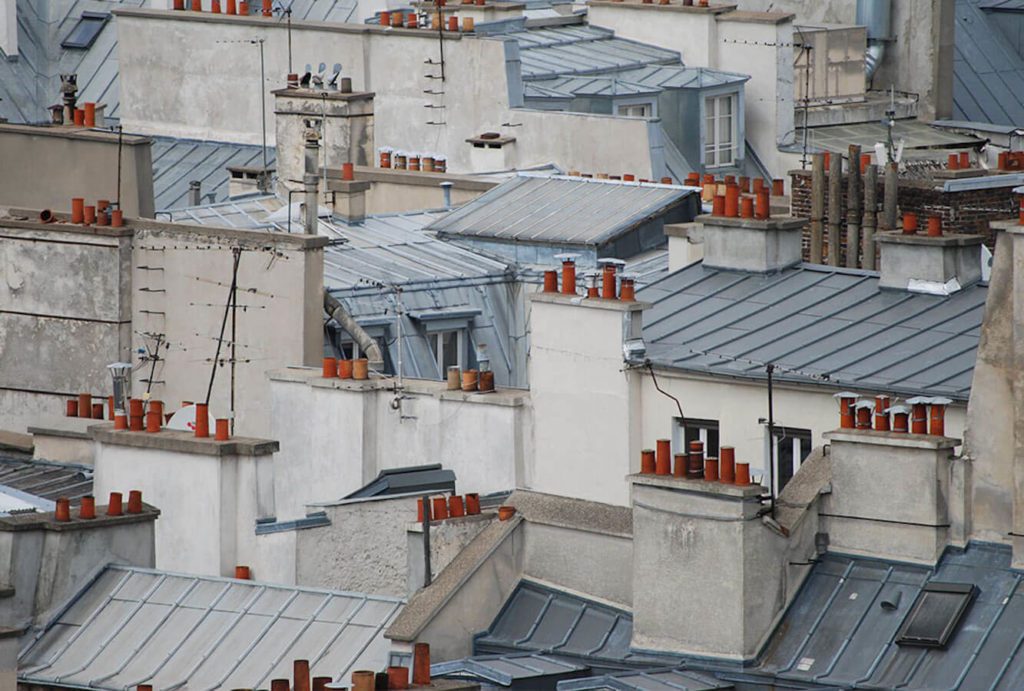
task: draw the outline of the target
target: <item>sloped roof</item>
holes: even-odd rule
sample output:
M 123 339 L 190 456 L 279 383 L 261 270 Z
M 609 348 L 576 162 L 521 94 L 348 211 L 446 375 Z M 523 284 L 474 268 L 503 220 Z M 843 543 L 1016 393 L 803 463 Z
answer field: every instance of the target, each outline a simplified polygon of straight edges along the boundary
M 700 262 L 670 274 L 638 292 L 638 299 L 654 303 L 645 314 L 643 334 L 651 360 L 658 365 L 709 374 L 758 379 L 765 378 L 763 362 L 777 364 L 776 378 L 846 387 L 863 387 L 895 393 L 947 396 L 960 402 L 968 399 L 987 292 L 985 284 L 974 284 L 948 297 L 879 289 L 879 273 L 807 264 L 771 274 L 756 274 L 707 268 Z
M 431 666 L 431 676 L 437 678 L 448 678 L 471 679 L 494 683 L 506 687 L 523 680 L 566 675 L 576 676 L 586 672 L 586 667 L 548 655 L 523 653 L 508 655 L 485 655 L 438 663 Z
M 441 464 L 423 465 L 382 470 L 374 480 L 348 495 L 344 499 L 380 497 L 419 492 L 428 493 L 455 492 L 456 478 L 454 471 L 442 468 Z
M 583 25 L 566 26 L 524 30 L 501 34 L 501 38 L 511 38 L 519 44 L 522 76 L 525 81 L 559 76 L 593 74 L 605 71 L 640 67 L 652 64 L 680 64 L 680 53 L 615 36 L 613 31 L 599 27 Z
M 152 160 L 155 206 L 157 212 L 181 208 L 188 206 L 189 183 L 197 179 L 201 184 L 201 194 L 204 201 L 217 203 L 227 200 L 230 175 L 227 167 L 262 167 L 262 147 L 242 144 L 161 137 L 152 137 Z M 276 149 L 268 146 L 267 155 L 268 167 L 273 167 L 276 160 Z
M 993 5 L 975 0 L 955 0 L 955 34 L 953 107 L 953 117 L 962 120 L 1024 126 L 1024 59 L 1002 33 L 997 24 L 1000 20 L 1000 14 L 986 12 L 982 7 Z M 1010 3 L 999 3 L 1006 6 Z
M 474 638 L 474 654 L 507 653 L 527 651 L 553 654 L 573 662 L 582 661 L 590 667 L 626 669 L 639 666 L 666 665 L 680 659 L 674 656 L 637 653 L 630 649 L 632 634 L 632 616 L 630 612 L 524 579 L 517 586 L 488 630 Z
M 772 677 L 799 682 L 812 682 L 811 688 L 994 689 L 1020 688 L 1024 682 L 1024 655 L 1020 643 L 1024 636 L 1024 592 L 1019 588 L 1023 574 L 1010 568 L 1011 551 L 1008 546 L 972 543 L 964 550 L 949 548 L 934 570 L 921 566 L 826 554 L 814 567 L 771 640 L 758 671 Z M 968 583 L 977 585 L 978 594 L 946 649 L 898 646 L 893 639 L 926 582 L 931 581 Z
M 716 680 L 711 674 L 679 669 L 652 669 L 641 671 L 606 675 L 582 679 L 559 682 L 557 686 L 558 691 L 596 691 L 600 690 L 621 691 L 705 691 L 734 689 L 733 684 Z
M 615 239 L 660 214 L 682 203 L 693 191 L 679 186 L 632 183 L 563 176 L 540 176 L 520 174 L 428 225 L 426 229 L 437 231 L 443 236 L 489 238 L 510 242 L 594 245 L 600 245 Z
M 694 68 L 677 65 L 650 65 L 645 67 L 582 75 L 565 75 L 550 79 L 529 81 L 525 83 L 526 94 L 534 97 L 613 96 L 627 96 L 658 93 L 665 89 L 701 89 L 730 84 L 740 84 L 749 80 L 749 76 L 700 67 Z
M 380 596 L 291 587 L 249 581 L 190 575 L 111 565 L 84 587 L 18 656 L 19 682 L 30 684 L 120 690 L 145 683 L 157 688 L 268 688 L 270 679 L 291 677 L 293 659 L 309 659 L 312 675 L 348 681 L 352 669 L 379 669 L 386 665 L 390 646 L 382 632 L 402 608 L 402 600 Z
M 92 468 L 84 465 L 36 460 L 26 460 L 14 458 L 0 457 L 0 487 L 4 487 L 52 502 L 61 497 L 68 497 L 74 504 L 82 497 L 91 494 L 93 489 L 93 475 Z M 43 510 L 53 510 L 48 507 Z
M 111 16 L 88 49 L 64 48 L 61 43 L 73 29 L 84 12 L 109 13 L 121 5 L 132 7 L 142 6 L 146 0 L 47 0 L 16 2 L 18 29 L 18 56 L 16 60 L 0 59 L 0 116 L 16 123 L 49 122 L 48 106 L 61 102 L 60 73 L 78 73 L 78 102 L 106 103 L 105 117 L 112 120 L 119 117 L 119 103 L 116 18 Z

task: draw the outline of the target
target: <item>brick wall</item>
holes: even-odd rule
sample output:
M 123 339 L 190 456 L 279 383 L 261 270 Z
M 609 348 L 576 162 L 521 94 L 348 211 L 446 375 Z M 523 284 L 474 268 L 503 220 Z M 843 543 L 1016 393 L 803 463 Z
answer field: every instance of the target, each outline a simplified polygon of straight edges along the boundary
M 925 229 L 927 216 L 941 215 L 944 230 L 983 235 L 990 249 L 994 246 L 994 235 L 990 228 L 989 221 L 1016 218 L 1019 201 L 1012 187 L 1004 187 L 952 192 L 942 192 L 942 179 L 900 179 L 898 193 L 898 211 L 900 219 L 904 211 L 918 213 L 920 229 Z M 811 172 L 791 170 L 791 214 L 795 217 L 810 219 Z M 842 187 L 840 246 L 840 265 L 845 266 L 847 249 L 846 226 L 846 175 Z M 828 177 L 826 173 L 825 196 L 825 214 L 823 252 L 827 263 L 828 251 Z M 804 258 L 809 259 L 810 232 L 809 223 L 804 228 L 803 238 Z M 877 193 L 879 223 L 881 220 L 881 206 L 884 195 L 883 183 L 880 176 Z

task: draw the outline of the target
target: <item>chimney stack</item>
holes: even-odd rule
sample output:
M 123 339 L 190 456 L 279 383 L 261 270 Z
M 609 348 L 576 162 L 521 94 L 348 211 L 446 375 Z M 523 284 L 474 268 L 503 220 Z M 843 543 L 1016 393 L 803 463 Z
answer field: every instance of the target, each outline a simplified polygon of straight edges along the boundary
M 320 134 L 311 127 L 306 129 L 305 136 L 303 184 L 304 184 L 304 206 L 303 225 L 304 233 L 308 235 L 316 235 L 318 227 L 318 213 L 319 205 L 318 192 L 319 178 Z
M 941 223 L 930 219 L 928 234 L 918 233 L 916 223 L 912 228 L 904 227 L 903 231 L 893 231 L 876 234 L 876 240 L 881 246 L 881 266 L 880 287 L 947 295 L 981 280 L 981 246 L 984 239 L 979 235 L 942 232 Z
M 704 265 L 713 268 L 764 273 L 774 272 L 799 264 L 801 260 L 801 239 L 804 220 L 787 217 L 748 218 L 711 215 L 698 216 L 696 222 L 702 225 Z M 759 196 L 763 197 L 767 194 L 763 189 Z

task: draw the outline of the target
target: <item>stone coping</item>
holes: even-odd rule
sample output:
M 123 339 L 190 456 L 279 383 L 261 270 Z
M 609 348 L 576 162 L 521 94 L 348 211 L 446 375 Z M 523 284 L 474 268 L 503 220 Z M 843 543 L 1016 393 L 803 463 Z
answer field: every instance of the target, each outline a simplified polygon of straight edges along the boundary
M 82 126 L 42 124 L 28 125 L 9 123 L 0 123 L 0 135 L 7 133 L 13 133 L 37 136 L 43 136 L 111 143 L 118 144 L 119 137 L 118 133 L 105 128 L 87 128 Z M 127 146 L 134 146 L 148 144 L 153 141 L 150 137 L 124 133 L 123 138 L 123 144 Z
M 530 395 L 529 390 L 509 388 L 497 388 L 491 392 L 464 392 L 460 389 L 448 391 L 446 382 L 434 380 L 414 379 L 406 377 L 403 382 L 403 393 L 434 396 L 444 400 L 514 407 L 524 406 Z M 273 381 L 304 383 L 316 388 L 333 389 L 358 392 L 394 392 L 397 384 L 397 378 L 391 376 L 381 377 L 372 377 L 366 380 L 327 378 L 322 377 L 322 369 L 310 367 L 289 367 L 282 369 L 268 371 L 267 376 Z
M 962 440 L 955 438 L 940 436 L 905 433 L 899 433 L 871 430 L 841 429 L 823 433 L 823 438 L 832 442 L 844 442 L 896 447 L 926 449 L 930 450 L 951 449 L 961 444 Z
M 945 233 L 941 236 L 930 236 L 920 231 L 914 234 L 905 234 L 900 231 L 884 231 L 875 234 L 875 241 L 892 244 L 899 244 L 944 247 L 981 245 L 985 239 L 980 235 L 957 233 Z
M 355 166 L 354 170 L 356 181 L 378 182 L 395 184 L 427 186 L 433 188 L 439 188 L 441 182 L 451 182 L 453 188 L 475 191 L 486 191 L 496 186 L 498 183 L 467 175 L 421 171 L 410 171 L 403 169 L 383 168 L 367 166 Z M 340 179 L 341 171 L 336 168 L 328 168 L 327 173 L 328 180 Z
M 681 5 L 681 0 L 675 0 L 675 4 L 661 5 L 654 3 L 645 4 L 637 0 L 625 0 L 621 2 L 616 2 L 612 0 L 590 0 L 589 4 L 595 6 L 607 6 L 649 10 L 654 9 L 662 11 L 670 11 L 688 13 L 720 15 L 737 11 L 738 4 L 716 4 L 705 7 L 700 7 L 695 0 L 694 5 L 688 6 Z
M 88 434 L 96 441 L 106 444 L 200 455 L 219 456 L 261 456 L 271 454 L 279 450 L 280 446 L 279 441 L 244 437 L 234 437 L 227 441 L 217 441 L 211 436 L 207 438 L 197 438 L 190 432 L 171 430 L 164 428 L 158 433 L 115 431 L 112 423 L 90 426 Z
M 506 500 L 505 505 L 516 506 L 518 514 L 523 516 L 527 522 L 619 537 L 631 538 L 633 534 L 633 521 L 631 508 L 558 495 L 549 494 L 528 490 L 518 489 Z
M 346 92 L 334 91 L 323 89 L 313 89 L 305 87 L 285 87 L 270 91 L 275 96 L 316 99 L 318 101 L 324 100 L 335 101 L 367 100 L 375 98 L 375 92 L 366 92 L 358 91 Z
M 40 436 L 55 437 L 82 440 L 88 440 L 92 438 L 86 430 L 74 430 L 49 427 L 27 427 L 28 433 L 34 436 Z M 91 422 L 95 423 L 95 419 Z
M 695 222 L 702 223 L 705 227 L 732 228 L 759 230 L 792 230 L 801 229 L 807 224 L 807 219 L 788 216 L 778 216 L 765 219 L 746 218 L 722 216 L 716 216 L 708 214 L 703 214 L 695 218 Z
M 767 490 L 761 484 L 755 484 L 742 486 L 717 482 L 709 482 L 702 479 L 693 479 L 676 477 L 672 475 L 654 475 L 637 473 L 626 476 L 626 480 L 634 484 L 711 495 L 721 498 L 742 501 L 759 498 Z
M 43 530 L 55 532 L 66 532 L 152 521 L 160 516 L 161 511 L 152 505 L 144 503 L 142 512 L 135 514 L 124 513 L 119 516 L 106 516 L 106 504 L 96 506 L 96 518 L 86 520 L 78 517 L 78 510 L 72 510 L 71 514 L 72 520 L 68 522 L 57 522 L 53 512 L 29 512 L 0 517 L 0 532 L 17 532 L 33 530 Z
M 665 224 L 663 231 L 665 236 L 670 237 L 674 237 L 688 239 L 694 238 L 694 232 L 702 227 L 702 224 L 694 222 L 688 222 L 686 223 Z
M 589 298 L 582 295 L 567 295 L 560 292 L 556 293 L 534 292 L 527 296 L 531 302 L 571 305 L 622 312 L 632 312 L 641 311 L 652 306 L 651 303 L 636 301 L 625 302 L 617 299 Z

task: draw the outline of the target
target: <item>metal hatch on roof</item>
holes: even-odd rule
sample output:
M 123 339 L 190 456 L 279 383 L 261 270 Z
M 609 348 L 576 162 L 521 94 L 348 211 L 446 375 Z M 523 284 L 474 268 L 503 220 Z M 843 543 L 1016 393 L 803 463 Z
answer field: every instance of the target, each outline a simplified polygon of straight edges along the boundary
M 60 45 L 65 48 L 87 49 L 92 45 L 110 18 L 110 13 L 100 12 L 91 12 L 85 11 L 81 16 L 72 30 Z
M 343 499 L 370 498 L 412 493 L 422 493 L 455 492 L 456 476 L 454 472 L 443 468 L 441 464 L 429 464 L 417 466 L 403 467 L 384 470 L 379 473 L 378 477 L 363 487 L 348 495 Z

